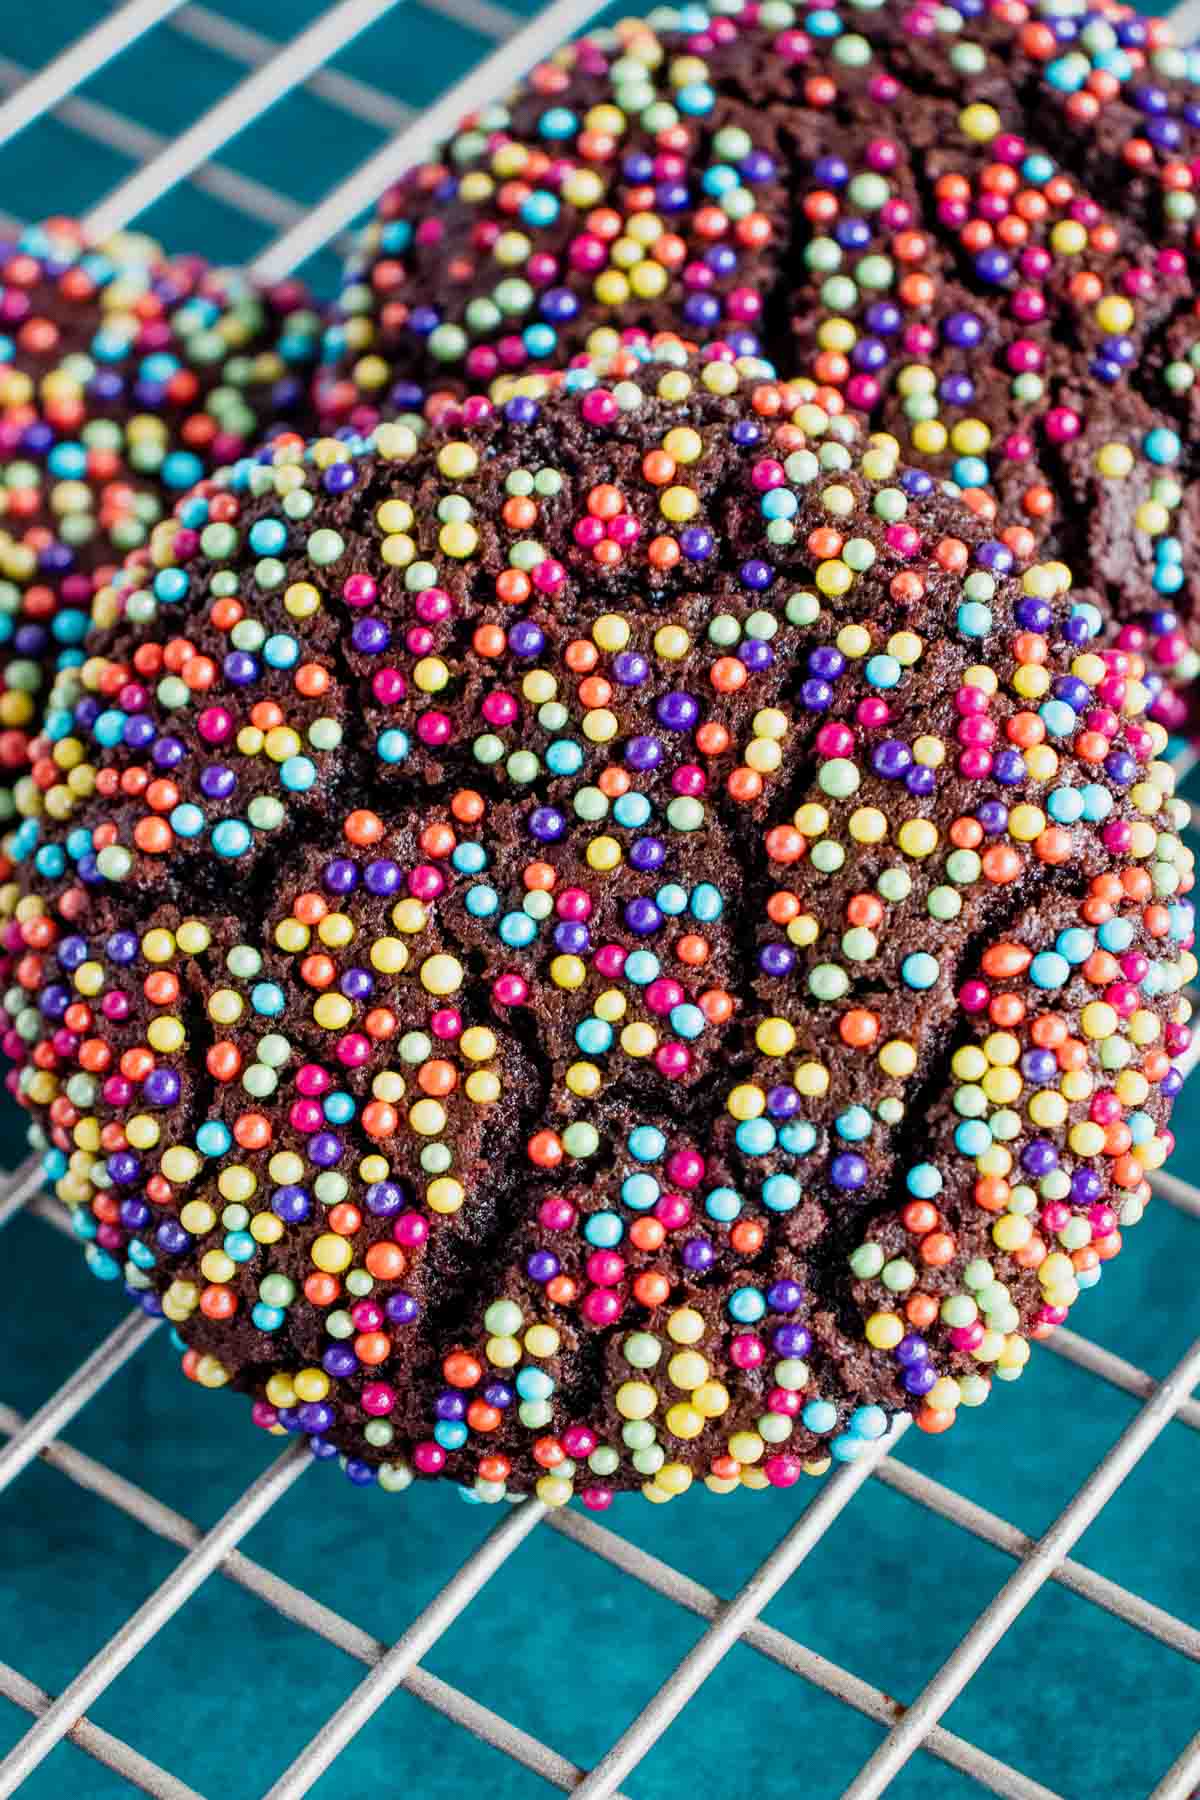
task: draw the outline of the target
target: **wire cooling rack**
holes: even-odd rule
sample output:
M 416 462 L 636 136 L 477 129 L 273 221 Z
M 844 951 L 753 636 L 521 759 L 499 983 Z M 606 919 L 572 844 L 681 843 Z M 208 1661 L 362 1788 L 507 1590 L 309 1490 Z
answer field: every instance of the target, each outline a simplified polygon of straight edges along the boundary
M 942 1726 L 941 1718 L 1046 1583 L 1052 1582 L 1190 1661 L 1200 1663 L 1200 1629 L 1070 1556 L 1073 1548 L 1172 1419 L 1200 1433 L 1200 1338 L 1161 1380 L 1086 1337 L 1060 1328 L 1045 1348 L 1142 1405 L 1044 1533 L 1037 1537 L 892 1456 L 909 1423 L 903 1418 L 863 1457 L 831 1474 L 781 1540 L 729 1600 L 603 1524 L 574 1511 L 550 1511 L 533 1499 L 511 1508 L 394 1643 L 380 1639 L 236 1547 L 313 1464 L 302 1443 L 288 1446 L 207 1531 L 112 1468 L 62 1441 L 62 1432 L 154 1335 L 161 1322 L 137 1312 L 111 1332 L 31 1418 L 0 1402 L 0 1492 L 39 1458 L 83 1490 L 186 1554 L 63 1690 L 53 1697 L 17 1668 L 0 1661 L 0 1695 L 31 1716 L 31 1726 L 0 1765 L 0 1799 L 17 1791 L 64 1738 L 138 1790 L 169 1800 L 203 1800 L 192 1787 L 87 1716 L 116 1679 L 212 1576 L 219 1575 L 363 1666 L 363 1677 L 270 1787 L 264 1800 L 296 1800 L 319 1782 L 364 1725 L 400 1688 L 576 1800 L 620 1800 L 639 1765 L 736 1645 L 747 1647 L 885 1728 L 882 1741 L 844 1791 L 843 1800 L 876 1800 L 918 1752 L 927 1752 L 985 1791 L 1019 1800 L 1064 1800 L 1054 1790 Z M 0 56 L 0 148 L 47 115 L 135 166 L 85 216 L 95 233 L 118 230 L 188 184 L 270 236 L 251 264 L 263 278 L 276 279 L 343 245 L 346 229 L 406 163 L 423 156 L 467 112 L 506 86 L 598 11 L 592 0 L 559 0 L 527 21 L 492 0 L 425 0 L 427 9 L 493 47 L 466 76 L 420 113 L 369 83 L 326 65 L 355 38 L 402 7 L 397 0 L 339 0 L 284 44 L 205 6 L 175 0 L 126 0 L 36 72 Z M 541 1740 L 423 1667 L 423 1660 L 525 1540 L 538 1530 L 559 1533 L 583 1551 L 708 1624 L 701 1636 L 606 1753 L 586 1772 Z M 1014 1561 L 1013 1572 L 909 1706 L 762 1619 L 762 1614 L 867 1482 L 881 1483 Z M 382 147 L 309 207 L 220 156 L 249 124 L 303 86 L 350 120 L 387 134 Z M 178 135 L 162 134 L 78 90 L 151 33 L 166 31 L 225 58 L 234 85 Z M 1188 1800 L 1200 1783 L 1200 1732 L 1166 1765 L 1174 1746 L 1147 1745 L 1148 1800 Z M 42 1194 L 39 1167 L 33 1159 L 0 1180 L 0 1227 L 25 1211 L 52 1229 L 71 1232 L 61 1205 Z M 1200 1188 L 1167 1172 L 1151 1177 L 1158 1197 L 1200 1226 Z M 1200 0 L 1190 0 L 1173 14 L 1181 36 L 1200 30 Z M 1181 779 L 1195 767 L 1198 752 L 1182 747 L 1175 757 Z M 825 1789 L 803 1780 L 809 1800 L 824 1800 Z M 406 1792 L 420 1795 L 418 1783 L 398 1768 Z

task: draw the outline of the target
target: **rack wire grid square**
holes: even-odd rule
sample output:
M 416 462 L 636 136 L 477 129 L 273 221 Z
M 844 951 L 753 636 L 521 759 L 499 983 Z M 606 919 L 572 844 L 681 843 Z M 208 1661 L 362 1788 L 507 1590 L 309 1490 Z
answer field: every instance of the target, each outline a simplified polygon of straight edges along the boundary
M 1061 1328 L 1024 1382 L 946 1440 L 895 1429 L 866 1456 L 807 1491 L 687 1502 L 664 1513 L 628 1498 L 605 1525 L 575 1510 L 461 1508 L 442 1486 L 420 1486 L 399 1499 L 344 1489 L 293 1444 L 281 1452 L 246 1428 L 235 1407 L 180 1381 L 150 1318 L 124 1315 L 55 1234 L 70 1228 L 21 1152 L 21 1126 L 10 1108 L 1 1119 L 0 1503 L 5 1565 L 0 1607 L 0 1795 L 302 1796 L 401 1791 L 420 1800 L 524 1800 L 557 1788 L 588 1800 L 664 1800 L 689 1781 L 734 1795 L 952 1800 L 989 1791 L 1016 1800 L 1186 1800 L 1200 1784 L 1200 1565 L 1191 1513 L 1198 1468 L 1200 1322 L 1200 1122 L 1186 1093 L 1176 1112 L 1181 1148 L 1131 1249 L 1076 1317 L 1095 1337 Z M 597 12 L 588 0 L 287 0 L 131 0 L 107 9 L 72 0 L 32 13 L 23 0 L 0 3 L 1 224 L 75 211 L 101 232 L 133 219 L 176 249 L 200 247 L 274 277 L 298 267 L 328 294 L 349 229 L 395 173 Z M 1181 36 L 1200 29 L 1200 0 L 1174 11 Z M 1173 746 L 1185 786 L 1198 752 Z

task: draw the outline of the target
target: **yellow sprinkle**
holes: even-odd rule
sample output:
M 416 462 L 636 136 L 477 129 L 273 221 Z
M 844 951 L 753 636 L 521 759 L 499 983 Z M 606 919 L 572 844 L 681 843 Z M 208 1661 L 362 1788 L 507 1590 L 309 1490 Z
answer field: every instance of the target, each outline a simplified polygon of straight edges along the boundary
M 755 1431 L 741 1431 L 733 1434 L 728 1441 L 729 1453 L 742 1465 L 752 1465 L 762 1458 L 766 1448 L 763 1438 Z
M 680 1350 L 667 1364 L 667 1373 L 676 1386 L 688 1394 L 709 1378 L 709 1362 L 696 1350 Z
M 622 1417 L 631 1420 L 648 1419 L 657 1407 L 657 1396 L 655 1391 L 647 1382 L 623 1382 L 618 1388 L 615 1397 L 616 1409 Z
M 1080 1022 L 1084 1033 L 1087 1037 L 1098 1040 L 1110 1037 L 1119 1029 L 1119 1018 L 1114 1008 L 1106 1002 L 1094 1001 L 1085 1006 L 1081 1014 Z
M 1030 1119 L 1039 1127 L 1053 1129 L 1063 1125 L 1067 1116 L 1067 1103 L 1060 1093 L 1049 1090 L 1042 1090 L 1031 1098 L 1028 1109 Z
M 936 827 L 928 819 L 916 818 L 904 821 L 897 834 L 897 842 L 905 854 L 915 859 L 921 859 L 931 854 L 938 844 L 938 833 Z
M 794 1048 L 796 1040 L 795 1031 L 788 1021 L 781 1018 L 770 1018 L 762 1022 L 758 1027 L 756 1033 L 756 1045 L 764 1054 L 775 1057 L 785 1056 Z
M 989 143 L 1001 130 L 1000 116 L 993 106 L 980 102 L 974 102 L 963 109 L 958 116 L 958 124 L 963 133 L 975 143 Z
M 1126 479 L 1134 467 L 1134 456 L 1132 450 L 1126 445 L 1116 442 L 1111 442 L 1102 446 L 1096 453 L 1095 466 L 1100 475 L 1108 479 Z
M 876 807 L 858 807 L 848 820 L 848 827 L 851 837 L 857 842 L 865 844 L 875 844 L 881 842 L 886 838 L 888 830 L 888 822 L 884 813 Z
M 536 1358 L 543 1359 L 554 1355 L 560 1347 L 560 1334 L 553 1326 L 542 1323 L 531 1326 L 525 1333 L 524 1346 L 527 1352 Z
M 426 1200 L 431 1210 L 443 1216 L 452 1214 L 460 1210 L 465 1200 L 465 1191 L 459 1181 L 451 1177 L 445 1176 L 437 1178 L 430 1183 L 426 1191 Z
M 828 1069 L 822 1064 L 814 1061 L 808 1061 L 798 1066 L 793 1077 L 793 1085 L 800 1093 L 810 1097 L 820 1097 L 828 1091 L 830 1077 Z
M 683 1344 L 694 1344 L 704 1336 L 704 1321 L 702 1315 L 694 1309 L 689 1307 L 676 1308 L 667 1321 L 667 1331 L 672 1341 Z
M 323 1233 L 314 1241 L 310 1253 L 312 1262 L 324 1272 L 339 1273 L 349 1267 L 353 1257 L 353 1251 L 347 1240 L 335 1234 Z
M 1103 1152 L 1105 1141 L 1105 1132 L 1099 1124 L 1091 1121 L 1081 1121 L 1073 1125 L 1068 1135 L 1068 1143 L 1074 1153 L 1083 1157 L 1095 1157 Z
M 765 1109 L 766 1097 L 761 1087 L 754 1084 L 741 1084 L 730 1091 L 726 1103 L 727 1109 L 733 1117 L 741 1121 L 751 1120 L 760 1117 Z
M 913 1073 L 916 1066 L 916 1053 L 914 1047 L 904 1040 L 894 1039 L 884 1045 L 878 1055 L 879 1065 L 888 1076 L 903 1080 Z
M 875 1348 L 885 1350 L 894 1349 L 901 1341 L 905 1333 L 905 1327 L 899 1316 L 892 1313 L 876 1312 L 868 1317 L 865 1326 L 865 1334 L 869 1343 Z
M 429 993 L 444 997 L 455 992 L 461 987 L 464 977 L 463 965 L 455 958 L 447 954 L 440 953 L 426 959 L 421 967 L 420 976 L 422 984 Z

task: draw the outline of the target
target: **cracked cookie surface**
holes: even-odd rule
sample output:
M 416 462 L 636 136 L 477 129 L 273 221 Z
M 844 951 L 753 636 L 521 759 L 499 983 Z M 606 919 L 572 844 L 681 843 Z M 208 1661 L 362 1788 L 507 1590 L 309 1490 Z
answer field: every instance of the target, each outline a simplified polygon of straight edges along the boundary
M 1200 268 L 1194 185 L 1200 142 L 1200 58 L 1172 43 L 1167 25 L 1116 5 L 1096 12 L 1055 0 L 961 0 L 956 6 L 851 0 L 824 8 L 731 3 L 683 8 L 591 33 L 540 65 L 515 93 L 471 115 L 430 161 L 410 170 L 382 197 L 329 322 L 315 394 L 327 429 L 439 406 L 526 368 L 564 366 L 581 351 L 610 349 L 620 333 L 668 331 L 770 357 L 782 375 L 810 375 L 899 437 L 905 455 L 954 479 L 987 522 L 1024 528 L 1043 559 L 1061 559 L 1108 618 L 1119 647 L 1146 654 L 1156 713 L 1174 727 L 1186 717 L 1181 693 L 1200 667 L 1197 441 L 1190 422 L 1197 374 L 1195 297 Z
M 425 433 L 385 423 L 367 441 L 277 445 L 195 490 L 100 600 L 93 654 L 58 680 L 40 756 L 42 808 L 14 834 L 19 873 L 2 894 L 13 970 L 6 1044 L 95 1268 L 178 1329 L 191 1376 L 250 1393 L 260 1426 L 303 1433 L 359 1483 L 445 1474 L 487 1500 L 528 1492 L 602 1508 L 624 1487 L 663 1501 L 701 1477 L 711 1487 L 785 1485 L 859 1454 L 902 1407 L 935 1432 L 1020 1369 L 1136 1223 L 1166 1153 L 1193 972 L 1190 856 L 1141 657 L 1103 642 L 1101 610 L 1020 535 L 995 534 L 900 445 L 759 363 L 662 340 L 553 377 L 528 376 Z

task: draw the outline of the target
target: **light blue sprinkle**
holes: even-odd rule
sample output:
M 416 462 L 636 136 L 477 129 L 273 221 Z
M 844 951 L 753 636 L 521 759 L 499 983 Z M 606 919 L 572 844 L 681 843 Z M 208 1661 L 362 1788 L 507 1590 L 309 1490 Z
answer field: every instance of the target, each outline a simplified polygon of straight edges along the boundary
M 740 185 L 738 173 L 727 164 L 712 165 L 706 172 L 701 183 L 705 192 L 714 196 L 718 196 Z
M 617 824 L 627 829 L 640 829 L 650 817 L 651 805 L 646 796 L 639 792 L 632 791 L 617 798 L 613 806 L 613 817 Z
M 583 764 L 584 756 L 581 747 L 572 740 L 560 740 L 549 744 L 546 753 L 546 763 L 552 773 L 561 776 L 569 776 L 575 774 Z
M 768 1178 L 762 1189 L 762 1202 L 769 1210 L 782 1213 L 792 1211 L 800 1202 L 803 1194 L 799 1183 L 794 1177 L 780 1173 Z
M 251 527 L 248 540 L 250 548 L 259 556 L 275 556 L 287 543 L 287 530 L 282 521 L 272 518 L 267 518 L 258 521 Z
M 286 759 L 280 769 L 281 781 L 285 788 L 292 792 L 305 792 L 313 787 L 317 779 L 317 768 L 309 757 L 302 755 L 295 755 Z
M 98 715 L 92 726 L 92 734 L 100 744 L 106 747 L 114 747 L 121 742 L 127 717 L 125 713 L 116 709 L 110 709 Z
M 849 1422 L 850 1433 L 871 1441 L 883 1437 L 888 1429 L 888 1419 L 882 1408 L 876 1405 L 864 1405 L 856 1408 Z
M 992 1132 L 984 1122 L 977 1120 L 965 1120 L 955 1130 L 955 1144 L 961 1155 L 973 1158 L 982 1154 L 989 1148 L 992 1142 Z
M 277 633 L 270 636 L 263 645 L 263 657 L 269 666 L 280 669 L 290 669 L 299 661 L 300 647 L 298 641 L 289 634 Z
M 555 1391 L 555 1384 L 551 1376 L 541 1369 L 526 1366 L 519 1373 L 514 1384 L 518 1393 L 524 1401 L 543 1401 L 549 1399 Z
M 928 1199 L 942 1192 L 943 1180 L 940 1172 L 934 1165 L 927 1163 L 920 1163 L 909 1170 L 906 1179 L 907 1190 L 916 1197 L 922 1199 Z
M 790 1154 L 797 1156 L 807 1156 L 815 1148 L 817 1140 L 816 1130 L 810 1122 L 803 1120 L 792 1120 L 781 1127 L 779 1135 L 781 1147 Z
M 698 116 L 706 114 L 711 111 L 715 103 L 715 93 L 710 85 L 703 83 L 690 83 L 676 91 L 675 102 L 680 111 L 690 116 Z
M 1099 822 L 1108 816 L 1114 805 L 1114 798 L 1109 789 L 1097 783 L 1089 783 L 1083 788 L 1084 816 L 1088 822 Z
M 1047 812 L 1056 823 L 1067 825 L 1075 823 L 1083 815 L 1084 803 L 1080 791 L 1073 788 L 1061 788 L 1053 791 L 1048 798 L 1046 804 Z
M 379 757 L 386 763 L 393 764 L 401 762 L 408 756 L 410 749 L 410 740 L 406 733 L 398 729 L 391 728 L 380 734 L 376 746 Z
M 815 1399 L 810 1401 L 804 1406 L 801 1417 L 806 1428 L 815 1433 L 821 1434 L 829 1432 L 836 1426 L 838 1417 L 836 1406 L 827 1400 Z
M 891 689 L 897 685 L 903 672 L 902 666 L 896 658 L 884 653 L 870 657 L 865 670 L 868 682 L 873 686 L 882 689 Z
M 1090 72 L 1090 65 L 1087 58 L 1078 54 L 1068 54 L 1048 64 L 1045 70 L 1045 78 L 1050 84 L 1061 92 L 1073 94 L 1082 87 Z
M 759 1118 L 740 1122 L 735 1133 L 735 1141 L 739 1149 L 746 1155 L 767 1155 L 775 1147 L 776 1135 L 775 1127 L 769 1120 Z
M 860 1105 L 853 1105 L 845 1110 L 836 1120 L 836 1130 L 843 1141 L 858 1142 L 867 1138 L 871 1135 L 873 1124 L 870 1113 Z
M 506 914 L 501 920 L 498 927 L 498 934 L 502 942 L 509 948 L 524 948 L 534 941 L 538 935 L 536 922 L 525 913 L 519 911 Z
M 666 1150 L 666 1138 L 662 1131 L 652 1125 L 639 1125 L 632 1130 L 627 1141 L 629 1151 L 638 1161 L 651 1162 L 659 1160 Z
M 164 568 L 156 573 L 152 586 L 155 597 L 160 601 L 166 603 L 175 603 L 181 601 L 189 591 L 189 578 L 184 570 L 176 568 Z
M 225 1154 L 233 1143 L 232 1134 L 226 1126 L 218 1121 L 208 1121 L 197 1130 L 195 1138 L 196 1147 L 205 1157 L 216 1158 Z
M 57 478 L 74 479 L 82 475 L 86 470 L 87 458 L 86 453 L 80 444 L 73 442 L 63 442 L 54 447 L 47 458 L 47 467 Z
M 567 108 L 557 107 L 550 109 L 540 117 L 538 128 L 541 137 L 557 140 L 565 139 L 573 136 L 577 128 L 576 115 Z
M 706 1023 L 704 1015 L 698 1007 L 690 1003 L 681 1003 L 670 1010 L 669 1023 L 676 1035 L 688 1041 L 693 1041 L 703 1033 Z
M 468 841 L 457 846 L 451 857 L 452 864 L 457 871 L 468 874 L 477 874 L 487 866 L 487 855 L 481 845 Z
M 1126 1122 L 1129 1128 L 1134 1144 L 1139 1145 L 1146 1143 L 1155 1134 L 1155 1125 L 1153 1119 L 1146 1112 L 1138 1111 L 1129 1115 Z
M 916 990 L 925 990 L 931 988 L 939 979 L 940 967 L 936 959 L 927 953 L 919 952 L 907 957 L 902 964 L 901 973 L 906 985 Z
M 214 848 L 219 855 L 232 859 L 242 855 L 249 847 L 252 840 L 250 829 L 242 820 L 224 820 L 214 828 L 211 840 Z
M 519 215 L 523 223 L 535 227 L 544 227 L 554 222 L 560 212 L 560 203 L 554 194 L 546 190 L 536 190 L 523 201 L 519 210 Z
M 584 1227 L 584 1235 L 586 1240 L 596 1248 L 612 1248 L 621 1241 L 624 1235 L 624 1225 L 619 1216 L 611 1212 L 600 1212 L 590 1216 Z
M 626 1177 L 622 1184 L 621 1195 L 623 1202 L 635 1211 L 645 1211 L 655 1205 L 661 1193 L 660 1184 L 654 1177 L 646 1173 L 636 1173 Z
M 589 1018 L 580 1022 L 576 1029 L 575 1040 L 578 1048 L 585 1054 L 591 1056 L 604 1054 L 611 1047 L 614 1035 L 612 1027 L 606 1022 L 595 1018 Z
M 701 883 L 693 890 L 690 901 L 690 909 L 694 917 L 703 922 L 712 922 L 720 918 L 724 909 L 724 900 L 719 890 L 711 883 Z
M 708 1216 L 722 1223 L 730 1222 L 738 1217 L 742 1209 L 742 1198 L 734 1189 L 727 1187 L 719 1187 L 710 1191 L 705 1200 L 705 1209 Z
M 1165 427 L 1156 427 L 1147 433 L 1143 441 L 1143 450 L 1150 460 L 1160 465 L 1170 464 L 1179 458 L 1182 447 L 1180 439 L 1175 432 Z
M 970 488 L 986 486 L 990 478 L 988 463 L 980 457 L 964 456 L 956 459 L 951 471 L 951 478 L 959 487 Z
M 1029 975 L 1035 985 L 1044 990 L 1062 987 L 1070 977 L 1070 966 L 1065 957 L 1057 952 L 1047 950 L 1037 953 L 1030 966 Z
M 657 979 L 661 971 L 660 961 L 652 952 L 641 950 L 631 952 L 626 959 L 623 972 L 625 979 L 638 986 L 645 986 Z
M 763 1317 L 767 1309 L 765 1296 L 756 1286 L 737 1287 L 730 1295 L 726 1306 L 730 1316 L 740 1323 L 749 1324 L 755 1323 Z
M 34 856 L 34 866 L 40 875 L 53 879 L 64 874 L 67 864 L 67 859 L 61 846 L 48 844 L 41 847 Z

